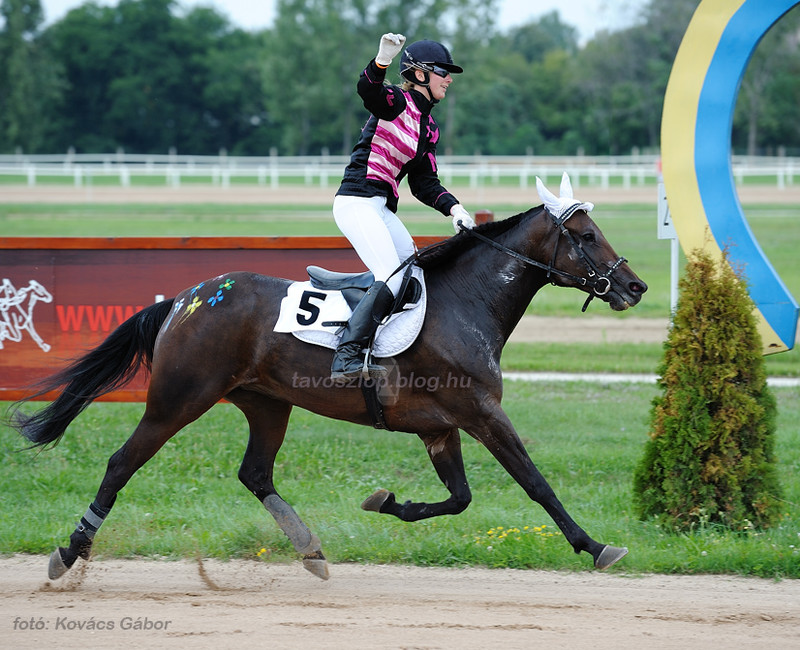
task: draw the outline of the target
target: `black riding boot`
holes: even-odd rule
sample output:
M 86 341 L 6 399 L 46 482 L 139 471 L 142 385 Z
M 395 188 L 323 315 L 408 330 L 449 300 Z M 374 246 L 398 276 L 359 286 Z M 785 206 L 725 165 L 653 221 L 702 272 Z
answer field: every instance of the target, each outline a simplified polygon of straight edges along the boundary
M 378 281 L 373 284 L 355 308 L 344 331 L 340 342 L 334 354 L 330 376 L 334 379 L 343 379 L 359 376 L 362 372 L 364 360 L 363 351 L 369 344 L 376 331 L 378 326 L 388 314 L 394 301 L 394 297 L 391 291 L 384 282 Z M 369 364 L 368 371 L 370 376 L 377 377 L 386 374 L 386 369 L 382 366 L 375 364 Z

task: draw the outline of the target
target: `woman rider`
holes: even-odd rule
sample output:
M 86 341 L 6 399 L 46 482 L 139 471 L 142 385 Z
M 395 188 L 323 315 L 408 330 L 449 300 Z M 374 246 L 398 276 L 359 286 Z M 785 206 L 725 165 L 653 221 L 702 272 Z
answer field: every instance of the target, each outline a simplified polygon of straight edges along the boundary
M 354 149 L 333 204 L 333 212 L 336 223 L 375 278 L 375 282 L 354 310 L 334 355 L 331 373 L 332 378 L 349 378 L 361 374 L 364 361 L 363 353 L 381 321 L 387 316 L 402 283 L 402 275 L 392 273 L 416 250 L 412 238 L 396 214 L 399 182 L 407 176 L 411 192 L 418 200 L 452 218 L 457 232 L 459 222 L 470 228 L 474 226 L 472 218 L 454 196 L 443 187 L 439 181 L 435 156 L 440 131 L 430 113 L 435 104 L 444 98 L 455 73 L 462 73 L 462 68 L 456 65 L 446 47 L 435 41 L 423 40 L 412 43 L 402 53 L 400 68 L 405 81 L 402 87 L 384 84 L 386 70 L 405 42 L 404 35 L 389 33 L 382 35 L 378 53 L 360 75 L 357 90 L 365 107 L 371 114 Z M 369 376 L 379 376 L 387 372 L 381 365 L 369 364 Z

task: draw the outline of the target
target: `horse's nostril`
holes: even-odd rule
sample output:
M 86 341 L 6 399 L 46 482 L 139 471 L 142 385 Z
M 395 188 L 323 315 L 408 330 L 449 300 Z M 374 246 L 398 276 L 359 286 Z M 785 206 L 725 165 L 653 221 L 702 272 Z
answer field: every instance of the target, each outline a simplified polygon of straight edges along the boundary
M 648 288 L 646 284 L 638 282 L 632 282 L 629 286 L 630 291 L 636 294 L 642 294 L 646 292 Z

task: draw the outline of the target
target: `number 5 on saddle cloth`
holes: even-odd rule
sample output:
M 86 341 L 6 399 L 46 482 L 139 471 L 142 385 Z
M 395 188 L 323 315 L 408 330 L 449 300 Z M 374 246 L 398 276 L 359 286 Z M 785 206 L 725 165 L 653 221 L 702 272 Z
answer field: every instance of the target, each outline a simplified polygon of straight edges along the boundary
M 316 266 L 308 266 L 310 281 L 290 283 L 286 296 L 282 299 L 280 313 L 273 331 L 291 333 L 299 339 L 309 343 L 332 349 L 336 348 L 341 337 L 341 333 L 354 308 L 375 280 L 371 272 L 357 274 L 332 272 Z M 426 292 L 422 269 L 410 263 L 405 270 L 401 294 L 402 298 L 396 301 L 392 315 L 378 327 L 372 349 L 372 356 L 379 358 L 392 357 L 406 350 L 415 340 L 423 325 L 426 307 Z

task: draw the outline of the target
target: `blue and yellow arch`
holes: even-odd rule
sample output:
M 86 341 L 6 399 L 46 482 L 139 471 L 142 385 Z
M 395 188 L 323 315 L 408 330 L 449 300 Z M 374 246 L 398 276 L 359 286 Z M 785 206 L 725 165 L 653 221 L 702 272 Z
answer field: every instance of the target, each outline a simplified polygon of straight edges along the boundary
M 751 297 L 756 305 L 758 326 L 764 345 L 764 354 L 789 350 L 793 347 L 797 330 L 798 306 L 757 243 L 747 223 L 735 188 L 731 162 L 731 136 L 733 116 L 740 83 L 752 54 L 765 32 L 800 0 L 702 0 L 687 30 L 674 63 L 665 98 L 662 121 L 662 171 L 672 219 L 685 254 L 700 248 L 719 258 L 726 247 L 733 266 L 744 269 Z

